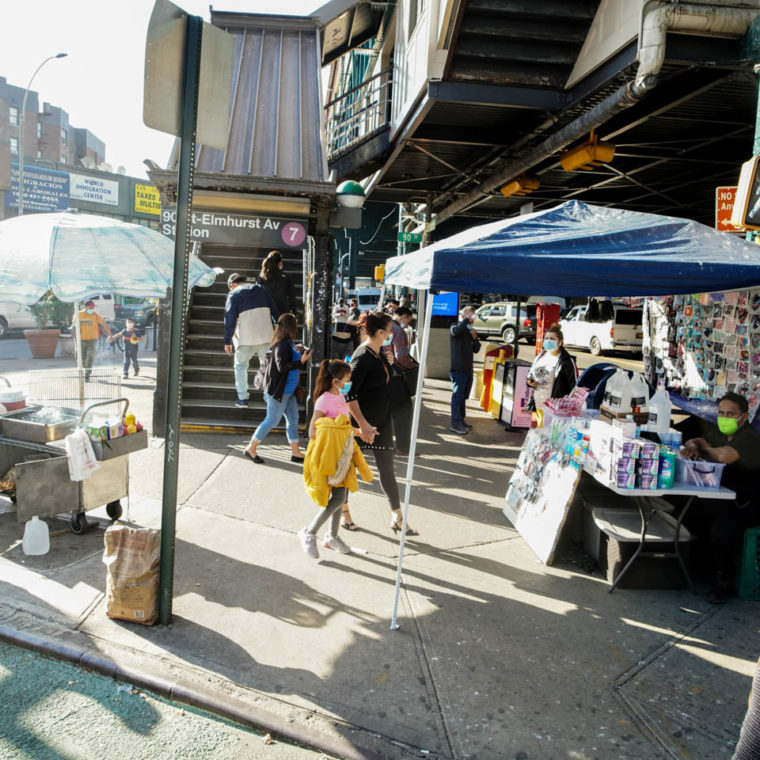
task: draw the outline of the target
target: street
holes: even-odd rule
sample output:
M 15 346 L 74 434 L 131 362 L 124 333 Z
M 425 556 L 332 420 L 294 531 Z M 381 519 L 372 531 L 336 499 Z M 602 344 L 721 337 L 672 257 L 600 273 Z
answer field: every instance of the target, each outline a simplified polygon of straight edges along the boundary
M 190 707 L 170 703 L 132 686 L 20 648 L 0 643 L 0 680 L 3 696 L 3 708 L 0 714 L 0 756 L 5 760 L 106 760 L 119 757 L 140 757 L 152 760 L 221 758 L 225 760 L 316 760 L 327 755 L 274 740 L 265 733 L 248 730 Z

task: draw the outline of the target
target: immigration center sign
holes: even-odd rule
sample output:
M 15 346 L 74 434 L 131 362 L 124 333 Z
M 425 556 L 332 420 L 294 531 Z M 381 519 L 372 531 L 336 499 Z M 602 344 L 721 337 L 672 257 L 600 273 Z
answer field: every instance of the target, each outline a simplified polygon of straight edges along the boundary
M 46 212 L 65 211 L 69 206 L 69 173 L 50 169 L 42 169 L 32 166 L 24 166 L 24 207 L 27 212 Z M 11 165 L 11 187 L 5 194 L 5 207 L 18 208 L 19 171 L 17 162 Z
M 259 215 L 245 215 L 214 211 L 194 210 L 191 214 L 190 239 L 195 242 L 259 247 L 286 248 L 303 248 L 307 234 L 305 221 L 297 221 L 292 219 Z M 176 229 L 176 207 L 162 210 L 159 231 L 168 237 L 174 238 Z

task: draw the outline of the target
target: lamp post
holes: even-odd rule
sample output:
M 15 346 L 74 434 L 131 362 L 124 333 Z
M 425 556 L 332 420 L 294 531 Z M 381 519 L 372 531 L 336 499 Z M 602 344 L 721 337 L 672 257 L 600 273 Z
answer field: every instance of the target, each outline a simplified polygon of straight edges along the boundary
M 24 155 L 24 135 L 25 115 L 27 100 L 33 81 L 40 69 L 49 61 L 58 58 L 66 57 L 67 53 L 59 53 L 43 60 L 34 72 L 25 91 L 22 103 L 20 118 L 20 129 L 18 145 L 19 147 L 19 167 L 18 190 L 18 216 L 23 215 L 24 209 L 23 189 Z

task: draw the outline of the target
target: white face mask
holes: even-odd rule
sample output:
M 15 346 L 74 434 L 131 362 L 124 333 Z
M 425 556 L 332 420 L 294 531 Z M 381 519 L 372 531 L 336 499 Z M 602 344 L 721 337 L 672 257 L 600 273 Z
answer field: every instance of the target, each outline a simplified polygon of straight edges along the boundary
M 86 309 L 86 313 L 89 314 L 93 314 L 95 310 L 91 308 L 87 308 L 89 309 Z

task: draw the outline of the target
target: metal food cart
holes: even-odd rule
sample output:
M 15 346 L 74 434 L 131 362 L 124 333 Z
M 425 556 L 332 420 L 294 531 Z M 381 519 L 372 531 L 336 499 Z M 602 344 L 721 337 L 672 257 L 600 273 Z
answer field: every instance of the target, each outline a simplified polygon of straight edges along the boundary
M 18 522 L 25 522 L 34 516 L 48 517 L 71 512 L 70 525 L 73 532 L 81 534 L 90 526 L 84 513 L 105 505 L 109 518 L 116 520 L 123 514 L 120 499 L 129 495 L 128 453 L 147 447 L 147 432 L 143 431 L 103 441 L 92 441 L 93 449 L 100 466 L 86 480 L 71 481 L 63 438 L 84 424 L 89 414 L 97 407 L 116 404 L 123 405 L 122 419 L 130 404 L 125 397 L 91 404 L 81 412 L 71 408 L 34 405 L 0 415 L 0 476 L 15 469 L 15 488 L 6 492 L 16 505 Z

